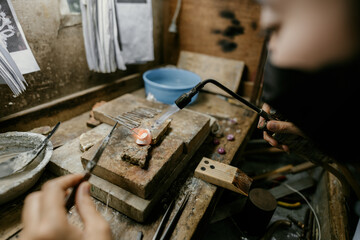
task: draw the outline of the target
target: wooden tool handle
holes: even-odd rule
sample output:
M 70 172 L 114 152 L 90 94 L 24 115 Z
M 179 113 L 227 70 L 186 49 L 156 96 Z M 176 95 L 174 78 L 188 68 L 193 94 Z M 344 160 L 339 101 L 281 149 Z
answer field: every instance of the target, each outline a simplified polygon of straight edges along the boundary
M 213 184 L 247 196 L 252 182 L 252 179 L 243 172 L 237 168 L 232 166 L 215 161 L 207 158 L 203 158 L 202 160 L 196 168 L 194 176 Z

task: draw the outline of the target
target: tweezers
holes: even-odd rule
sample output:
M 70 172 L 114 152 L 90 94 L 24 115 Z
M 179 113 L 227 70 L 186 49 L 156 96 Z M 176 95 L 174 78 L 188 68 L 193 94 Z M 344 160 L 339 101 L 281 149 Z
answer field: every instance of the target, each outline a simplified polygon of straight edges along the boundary
M 160 238 L 161 233 L 166 224 L 168 218 L 170 217 L 171 211 L 174 205 L 174 200 L 171 202 L 164 215 L 156 231 L 152 240 L 162 240 L 169 239 L 182 212 L 185 207 L 186 203 L 187 203 L 190 196 L 190 193 L 188 192 L 183 199 L 179 208 L 176 212 L 175 214 L 170 221 L 169 225 L 166 228 Z

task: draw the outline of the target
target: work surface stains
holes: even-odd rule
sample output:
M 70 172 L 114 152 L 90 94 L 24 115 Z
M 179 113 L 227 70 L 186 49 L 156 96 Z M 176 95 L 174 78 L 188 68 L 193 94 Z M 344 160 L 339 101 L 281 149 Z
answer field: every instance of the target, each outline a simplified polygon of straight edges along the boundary
M 234 51 L 237 47 L 237 45 L 233 40 L 236 36 L 244 34 L 244 28 L 245 27 L 241 26 L 241 22 L 238 20 L 233 12 L 228 10 L 224 10 L 219 13 L 220 17 L 227 19 L 230 21 L 230 25 L 228 26 L 223 30 L 217 29 L 213 29 L 212 32 L 214 34 L 221 34 L 224 38 L 218 41 L 217 44 L 221 47 L 223 52 L 229 52 Z

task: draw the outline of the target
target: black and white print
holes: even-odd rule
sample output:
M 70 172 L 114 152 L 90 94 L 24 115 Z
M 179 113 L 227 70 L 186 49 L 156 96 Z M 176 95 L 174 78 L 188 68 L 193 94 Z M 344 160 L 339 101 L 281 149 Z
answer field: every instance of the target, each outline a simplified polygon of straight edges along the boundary
M 10 53 L 25 50 L 27 49 L 27 47 L 24 40 L 22 35 L 18 27 L 12 12 L 7 1 L 0 1 L 0 44 L 10 52 Z

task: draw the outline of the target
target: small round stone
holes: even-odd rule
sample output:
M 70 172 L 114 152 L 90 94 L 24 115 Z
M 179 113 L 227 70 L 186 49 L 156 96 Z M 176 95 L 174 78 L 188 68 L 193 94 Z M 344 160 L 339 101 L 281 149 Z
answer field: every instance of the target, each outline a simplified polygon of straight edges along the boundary
M 220 144 L 220 140 L 216 138 L 213 139 L 213 144 L 215 145 L 219 145 Z
M 219 147 L 221 148 L 218 148 L 217 152 L 220 154 L 225 154 L 226 152 L 224 148 L 223 147 Z
M 234 141 L 235 138 L 233 134 L 228 134 L 227 136 L 227 140 L 230 141 Z

